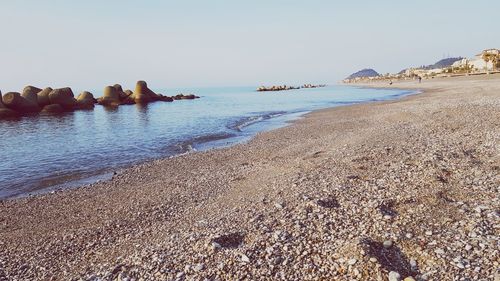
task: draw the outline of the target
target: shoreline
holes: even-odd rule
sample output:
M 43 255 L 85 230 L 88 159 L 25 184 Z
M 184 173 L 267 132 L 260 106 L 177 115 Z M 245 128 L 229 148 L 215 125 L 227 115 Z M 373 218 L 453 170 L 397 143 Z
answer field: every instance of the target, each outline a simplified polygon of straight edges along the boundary
M 0 259 L 0 277 L 40 280 L 100 277 L 109 280 L 120 277 L 175 280 L 213 278 L 224 280 L 247 277 L 261 279 L 310 279 L 314 277 L 343 280 L 385 278 L 389 271 L 397 271 L 404 277 L 449 279 L 455 276 L 478 276 L 485 279 L 494 278 L 498 262 L 495 246 L 498 242 L 497 211 L 500 207 L 496 186 L 500 161 L 498 144 L 500 77 L 451 79 L 403 86 L 424 88 L 422 93 L 395 100 L 365 103 L 317 110 L 294 122 L 292 126 L 259 133 L 247 143 L 144 163 L 117 175 L 111 181 L 62 192 L 21 199 L 0 201 Z M 386 241 L 392 242 L 390 247 L 381 246 Z
M 67 180 L 62 180 L 52 175 L 39 179 L 39 183 L 51 181 L 55 184 L 46 185 L 42 185 L 30 191 L 16 194 L 0 198 L 0 201 L 5 200 L 16 200 L 22 198 L 30 198 L 49 193 L 63 192 L 66 190 L 70 190 L 89 187 L 91 185 L 112 180 L 113 176 L 142 164 L 145 164 L 151 161 L 166 159 L 192 153 L 214 149 L 223 149 L 238 144 L 242 144 L 246 143 L 256 136 L 257 134 L 289 126 L 294 121 L 316 111 L 351 105 L 396 100 L 419 93 L 418 91 L 403 89 L 389 89 L 401 91 L 400 92 L 383 98 L 380 100 L 369 100 L 358 102 L 340 103 L 320 109 L 309 109 L 311 110 L 300 109 L 295 111 L 263 112 L 259 115 L 253 116 L 240 116 L 237 122 L 231 125 L 236 132 L 232 134 L 227 133 L 223 137 L 218 133 L 209 135 L 197 136 L 184 140 L 165 148 L 169 152 L 162 156 L 156 158 L 144 159 L 139 161 L 116 167 L 103 167 L 96 171 L 81 173 L 72 173 L 60 177 Z M 260 126 L 259 128 L 250 133 L 242 134 L 241 126 L 244 128 L 251 128 L 255 126 Z M 277 124 L 266 125 L 265 122 L 276 120 L 282 117 L 286 118 Z M 248 124 L 245 123 L 247 119 L 260 118 L 262 120 L 254 122 L 250 119 Z M 355 86 L 347 85 L 345 86 L 359 88 Z

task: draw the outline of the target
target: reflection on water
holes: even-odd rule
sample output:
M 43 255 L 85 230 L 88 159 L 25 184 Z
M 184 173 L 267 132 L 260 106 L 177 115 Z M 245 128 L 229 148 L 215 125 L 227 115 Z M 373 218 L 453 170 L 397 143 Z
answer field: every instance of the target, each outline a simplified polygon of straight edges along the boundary
M 355 102 L 384 99 L 406 93 L 401 91 L 360 89 L 338 86 L 322 88 L 281 92 L 256 93 L 253 87 L 243 88 L 226 88 L 182 89 L 182 92 L 191 92 L 201 96 L 201 99 L 169 102 L 160 102 L 144 105 L 126 105 L 118 107 L 108 107 L 96 106 L 94 110 L 79 111 L 54 114 L 47 113 L 0 121 L 0 194 L 0 198 L 10 197 L 35 191 L 70 181 L 91 177 L 141 161 L 180 153 L 188 150 L 221 146 L 238 141 L 245 140 L 259 131 L 283 125 L 287 120 L 305 111 Z M 181 90 L 161 92 L 172 94 Z

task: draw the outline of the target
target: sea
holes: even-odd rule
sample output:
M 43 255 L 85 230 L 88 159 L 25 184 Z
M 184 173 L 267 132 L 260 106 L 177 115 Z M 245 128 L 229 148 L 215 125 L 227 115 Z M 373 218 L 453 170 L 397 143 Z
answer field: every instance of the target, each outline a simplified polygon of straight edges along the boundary
M 199 95 L 200 99 L 152 103 L 145 105 L 125 105 L 115 108 L 108 108 L 97 105 L 94 110 L 70 112 L 58 115 L 40 114 L 9 120 L 0 120 L 0 200 L 22 197 L 85 185 L 110 178 L 113 172 L 141 162 L 204 150 L 220 148 L 248 141 L 259 132 L 270 130 L 288 125 L 292 121 L 314 110 L 360 103 L 396 99 L 415 92 L 395 89 L 374 89 L 337 85 L 318 88 L 273 92 L 257 92 L 255 87 L 223 87 L 168 89 L 152 89 L 159 93 L 172 96 L 181 93 Z M 96 90 L 94 96 L 101 96 Z

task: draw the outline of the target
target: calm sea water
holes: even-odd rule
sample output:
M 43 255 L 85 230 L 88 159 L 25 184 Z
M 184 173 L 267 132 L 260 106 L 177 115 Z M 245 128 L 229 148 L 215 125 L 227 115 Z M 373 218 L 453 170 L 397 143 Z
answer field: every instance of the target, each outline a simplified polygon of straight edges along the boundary
M 57 188 L 74 186 L 95 181 L 122 167 L 147 160 L 179 154 L 192 150 L 199 150 L 227 145 L 247 140 L 260 131 L 267 130 L 285 125 L 288 121 L 312 110 L 360 102 L 391 99 L 411 93 L 407 91 L 366 89 L 341 86 L 330 86 L 323 88 L 294 90 L 281 92 L 256 92 L 254 87 L 228 88 L 172 89 L 161 89 L 157 92 L 172 95 L 180 92 L 197 94 L 202 98 L 195 100 L 175 101 L 171 103 L 157 102 L 146 106 L 128 105 L 113 109 L 98 106 L 92 111 L 78 111 L 55 116 L 51 115 L 28 116 L 16 120 L 0 121 L 0 199 L 48 191 Z

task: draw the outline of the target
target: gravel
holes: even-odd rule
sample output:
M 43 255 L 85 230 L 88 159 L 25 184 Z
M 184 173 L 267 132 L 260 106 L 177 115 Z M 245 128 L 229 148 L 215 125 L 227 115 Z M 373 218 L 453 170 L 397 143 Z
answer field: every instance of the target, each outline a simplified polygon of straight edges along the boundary
M 75 189 L 21 199 L 0 201 L 0 280 L 361 280 L 401 280 L 498 280 L 500 218 L 500 75 L 428 80 L 419 84 L 405 83 L 392 85 L 406 88 L 419 87 L 426 89 L 425 93 L 394 101 L 363 104 L 317 111 L 287 127 L 260 134 L 248 143 L 226 148 L 156 160 L 120 171 L 110 180 Z

